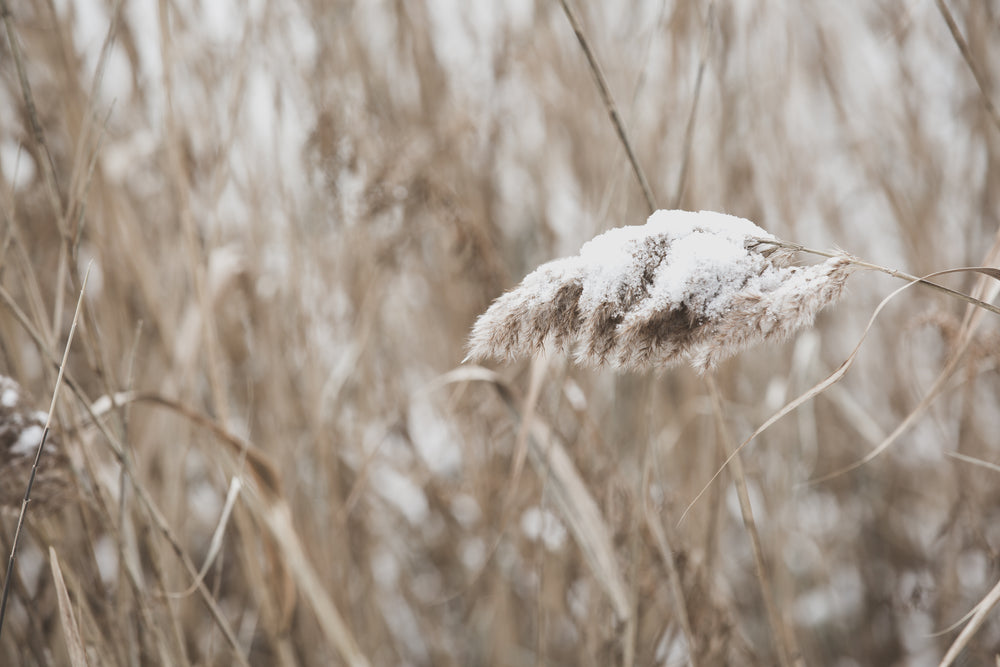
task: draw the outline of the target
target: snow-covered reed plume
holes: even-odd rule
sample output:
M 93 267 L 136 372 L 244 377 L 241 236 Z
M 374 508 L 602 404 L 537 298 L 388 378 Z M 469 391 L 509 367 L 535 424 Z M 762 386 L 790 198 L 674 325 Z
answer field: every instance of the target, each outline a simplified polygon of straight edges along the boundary
M 48 413 L 32 409 L 27 395 L 17 382 L 8 377 L 0 375 L 0 510 L 20 507 L 37 449 L 40 442 Z M 67 497 L 71 488 L 71 475 L 67 458 L 59 450 L 57 439 L 50 432 L 39 466 L 33 487 L 31 502 L 33 509 L 52 508 Z
M 476 322 L 469 341 L 470 359 L 508 359 L 535 354 L 546 346 L 575 355 L 578 362 L 594 366 L 606 364 L 634 370 L 661 369 L 686 359 L 700 372 L 762 340 L 781 339 L 813 321 L 818 311 L 838 298 L 852 266 L 847 255 L 810 267 L 791 266 L 793 252 L 759 241 L 776 238 L 748 220 L 716 212 L 660 211 L 650 216 L 645 225 L 613 229 L 584 244 L 579 255 L 546 263 L 527 276 L 517 287 L 498 298 Z

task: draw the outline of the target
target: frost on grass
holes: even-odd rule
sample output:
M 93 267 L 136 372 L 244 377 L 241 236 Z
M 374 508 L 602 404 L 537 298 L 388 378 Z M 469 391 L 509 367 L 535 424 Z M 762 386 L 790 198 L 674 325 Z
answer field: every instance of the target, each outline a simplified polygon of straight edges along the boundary
M 606 364 L 633 370 L 661 369 L 687 359 L 700 372 L 763 340 L 779 340 L 812 323 L 818 311 L 838 298 L 852 267 L 845 255 L 814 266 L 791 266 L 793 252 L 758 241 L 776 238 L 748 220 L 715 212 L 656 211 L 644 225 L 612 229 L 585 244 L 578 255 L 546 263 L 527 276 L 517 287 L 498 298 L 474 325 L 469 344 L 471 359 L 511 359 L 535 354 L 548 346 L 573 355 L 581 364 L 597 366 Z

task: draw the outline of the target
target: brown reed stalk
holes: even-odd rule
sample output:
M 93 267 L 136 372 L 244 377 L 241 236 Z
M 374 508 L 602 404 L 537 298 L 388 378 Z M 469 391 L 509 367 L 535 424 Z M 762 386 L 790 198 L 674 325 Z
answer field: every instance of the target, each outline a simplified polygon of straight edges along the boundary
M 33 486 L 37 476 L 42 455 L 45 450 L 50 429 L 70 350 L 81 312 L 87 283 L 93 263 L 88 266 L 83 279 L 77 303 L 55 384 L 49 410 L 44 420 L 44 425 L 37 443 L 31 442 L 26 443 L 29 447 L 35 446 L 34 456 L 27 482 L 16 526 L 3 584 L 2 594 L 0 594 L 0 632 L 2 632 L 14 563 L 19 545 L 19 540 L 26 516 Z M 15 446 L 21 442 L 23 432 Z M 18 395 L 13 396 L 16 404 Z
M 602 99 L 611 121 L 626 152 L 649 208 L 654 211 L 657 207 L 656 201 L 646 175 L 640 165 L 632 144 L 629 139 L 616 104 L 610 90 L 607 80 L 586 36 L 578 16 L 567 0 L 559 0 L 566 16 L 571 25 L 585 55 Z
M 990 93 L 991 89 L 986 78 L 973 57 L 969 46 L 953 17 L 951 12 L 944 0 L 935 0 L 938 9 L 947 25 L 949 31 L 970 71 L 974 78 L 981 95 L 984 104 L 996 128 L 1000 131 L 1000 114 L 992 100 Z

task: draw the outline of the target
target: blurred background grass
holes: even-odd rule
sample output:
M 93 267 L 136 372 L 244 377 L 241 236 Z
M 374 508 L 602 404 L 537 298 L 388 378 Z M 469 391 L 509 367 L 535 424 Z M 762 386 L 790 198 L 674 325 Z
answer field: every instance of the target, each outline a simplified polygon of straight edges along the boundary
M 47 405 L 56 374 L 46 355 L 61 353 L 83 269 L 95 262 L 69 370 L 90 399 L 130 389 L 175 399 L 255 446 L 278 473 L 293 531 L 362 654 L 374 665 L 775 664 L 779 659 L 729 475 L 722 476 L 679 526 L 678 518 L 734 445 L 718 440 L 706 384 L 687 368 L 654 376 L 583 370 L 554 359 L 538 385 L 536 415 L 562 442 L 600 510 L 632 610 L 621 620 L 552 495 L 552 479 L 530 467 L 512 484 L 519 424 L 489 382 L 432 383 L 460 363 L 473 318 L 528 271 L 614 226 L 642 223 L 649 211 L 558 2 L 257 2 L 8 0 L 0 48 L 0 197 L 3 219 L 0 282 L 44 336 L 41 350 L 7 308 L 0 309 L 0 368 Z M 837 246 L 875 262 L 917 273 L 994 262 L 1000 212 L 999 135 L 986 101 L 1000 74 L 1000 17 L 993 3 L 948 2 L 986 88 L 980 88 L 934 2 L 754 2 L 587 2 L 576 5 L 660 205 L 719 210 L 749 218 L 780 237 L 820 247 Z M 916 287 L 889 305 L 845 380 L 768 431 L 745 453 L 744 465 L 784 632 L 797 638 L 805 665 L 936 665 L 958 632 L 944 632 L 990 590 L 998 576 L 998 473 L 947 457 L 947 451 L 996 462 L 1000 427 L 997 324 L 962 329 L 964 306 Z M 137 402 L 105 418 L 133 462 L 127 476 L 77 400 L 67 391 L 58 414 L 64 448 L 73 460 L 79 499 L 46 516 L 30 515 L 0 649 L 0 664 L 65 664 L 69 661 L 46 552 L 55 548 L 92 664 L 335 664 L 344 659 L 267 524 L 261 505 L 240 499 L 204 582 L 218 616 L 189 587 L 193 580 L 134 488 L 144 488 L 196 568 L 206 560 L 234 468 L 217 435 L 171 412 Z M 875 304 L 897 285 L 884 275 L 858 274 L 841 304 L 788 344 L 763 347 L 725 364 L 717 373 L 729 432 L 740 441 L 782 404 L 827 375 L 854 347 Z M 883 457 L 827 483 L 807 482 L 866 455 L 912 411 L 956 356 L 938 397 Z M 690 646 L 680 625 L 646 506 L 669 538 L 694 636 Z M 965 664 L 986 664 L 1000 649 L 1000 625 L 989 619 L 963 654 Z M 529 364 L 498 367 L 501 382 L 519 397 L 529 393 Z M 45 144 L 37 141 L 16 66 L 21 60 Z M 0 545 L 9 550 L 15 519 L 0 520 Z

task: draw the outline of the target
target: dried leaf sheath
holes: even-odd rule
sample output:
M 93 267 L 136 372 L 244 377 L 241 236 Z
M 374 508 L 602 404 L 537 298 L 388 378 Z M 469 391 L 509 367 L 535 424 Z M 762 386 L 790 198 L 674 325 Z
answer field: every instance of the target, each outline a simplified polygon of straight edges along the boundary
M 470 339 L 470 358 L 510 359 L 535 354 L 547 345 L 574 356 L 583 365 L 609 365 L 638 370 L 665 368 L 687 358 L 700 372 L 762 340 L 780 339 L 811 323 L 820 309 L 837 300 L 852 266 L 844 256 L 810 267 L 790 267 L 791 253 L 757 245 L 756 238 L 775 238 L 748 220 L 713 212 L 657 211 L 644 225 L 613 229 L 585 244 L 579 255 L 546 263 L 527 276 L 520 285 L 502 296 L 476 321 Z

